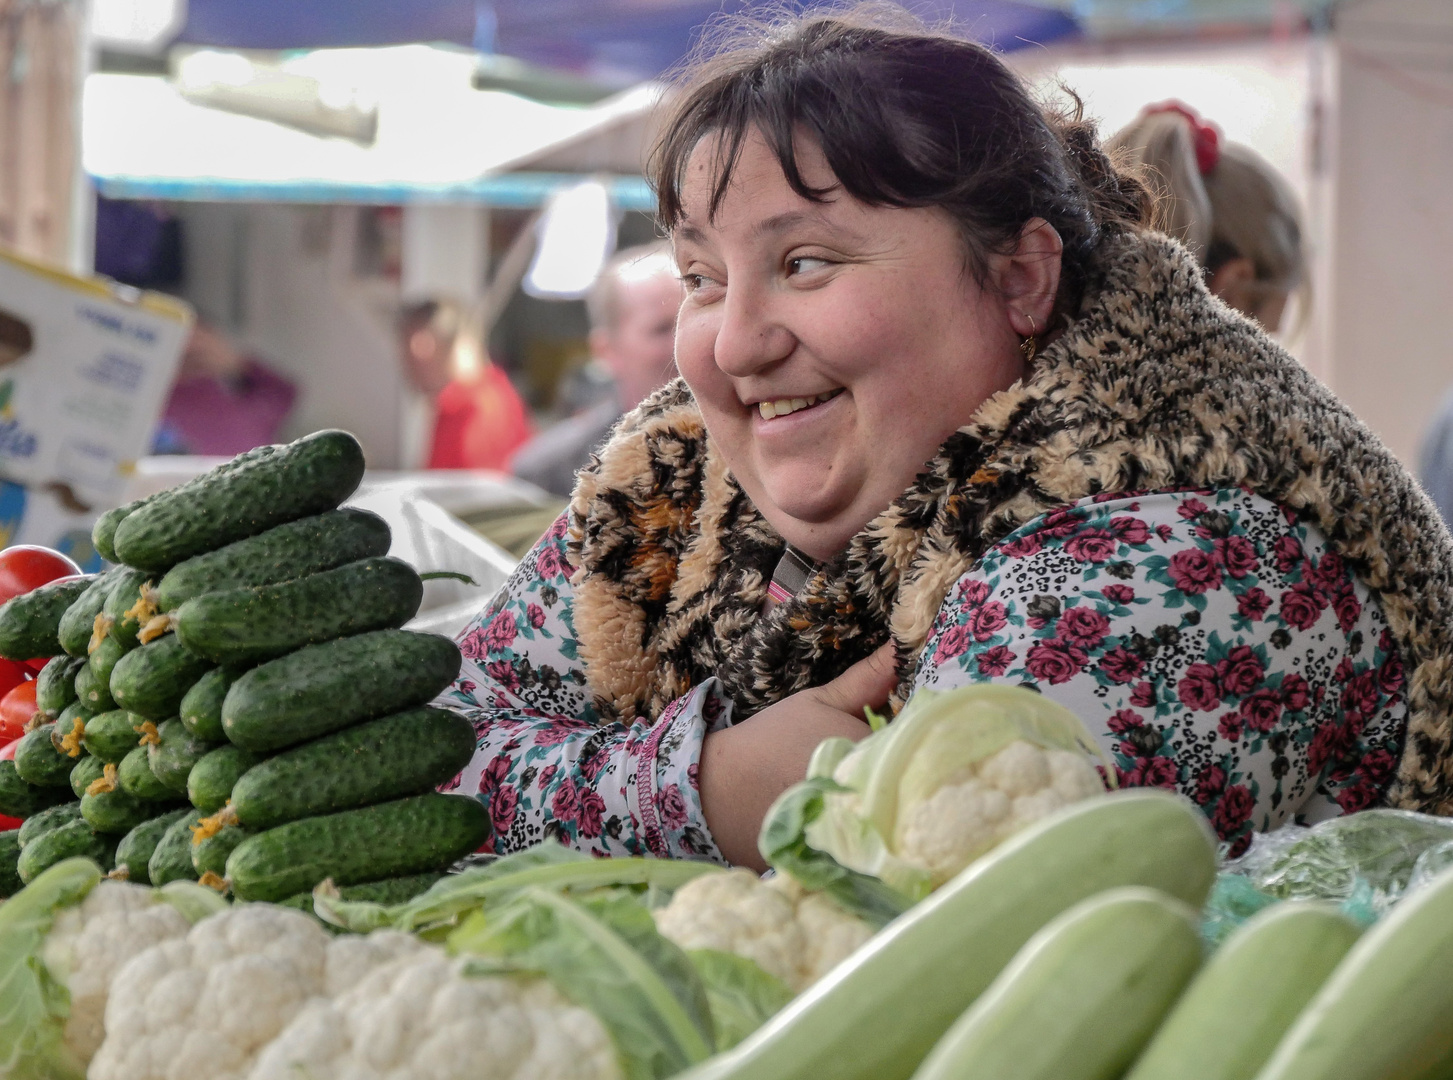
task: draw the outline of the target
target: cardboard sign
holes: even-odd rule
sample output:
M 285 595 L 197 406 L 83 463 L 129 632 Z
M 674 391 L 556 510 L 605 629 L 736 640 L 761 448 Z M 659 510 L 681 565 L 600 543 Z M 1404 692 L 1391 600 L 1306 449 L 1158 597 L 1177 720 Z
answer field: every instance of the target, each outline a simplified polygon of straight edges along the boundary
M 0 250 L 0 476 L 39 489 L 50 489 L 73 511 L 116 505 L 137 459 L 147 451 L 191 327 L 192 313 L 184 303 L 161 294 L 140 292 L 100 278 L 81 278 Z

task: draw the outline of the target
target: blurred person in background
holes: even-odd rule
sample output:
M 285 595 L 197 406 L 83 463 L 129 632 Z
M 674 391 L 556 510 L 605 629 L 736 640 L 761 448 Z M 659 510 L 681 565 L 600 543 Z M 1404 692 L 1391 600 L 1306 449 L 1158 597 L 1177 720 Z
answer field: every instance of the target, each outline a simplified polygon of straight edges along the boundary
M 292 382 L 267 366 L 259 357 L 239 347 L 208 318 L 199 315 L 185 347 L 177 375 L 153 441 L 153 453 L 231 456 L 275 441 L 296 400 L 297 388 Z
M 634 247 L 618 253 L 603 271 L 588 300 L 592 361 L 610 373 L 612 390 L 606 398 L 541 433 L 515 455 L 511 467 L 515 475 L 566 498 L 573 490 L 576 472 L 587 463 L 591 451 L 603 443 L 617 420 L 676 375 L 673 352 L 676 317 L 684 292 L 669 246 L 657 244 Z
M 406 307 L 400 321 L 403 366 L 408 383 L 434 406 L 425 464 L 428 469 L 504 469 L 512 453 L 532 434 L 523 402 L 506 374 L 486 356 L 478 334 L 470 333 L 461 305 L 448 299 L 430 299 Z
M 1147 108 L 1138 119 L 1112 136 L 1105 146 L 1118 161 L 1137 168 L 1158 199 L 1158 226 L 1187 245 L 1204 268 L 1211 291 L 1236 310 L 1252 317 L 1273 333 L 1279 331 L 1290 296 L 1305 282 L 1305 260 L 1300 213 L 1291 185 L 1262 157 L 1246 145 L 1221 140 L 1218 130 L 1181 103 L 1169 102 Z

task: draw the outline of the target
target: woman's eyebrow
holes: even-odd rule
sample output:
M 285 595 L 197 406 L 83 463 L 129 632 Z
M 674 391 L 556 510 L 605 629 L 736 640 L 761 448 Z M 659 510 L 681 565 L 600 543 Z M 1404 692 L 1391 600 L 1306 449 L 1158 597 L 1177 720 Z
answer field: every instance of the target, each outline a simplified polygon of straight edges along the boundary
M 755 238 L 779 234 L 804 224 L 812 224 L 826 227 L 837 233 L 852 237 L 858 235 L 850 229 L 845 228 L 841 223 L 830 220 L 819 208 L 787 211 L 754 224 L 749 232 Z

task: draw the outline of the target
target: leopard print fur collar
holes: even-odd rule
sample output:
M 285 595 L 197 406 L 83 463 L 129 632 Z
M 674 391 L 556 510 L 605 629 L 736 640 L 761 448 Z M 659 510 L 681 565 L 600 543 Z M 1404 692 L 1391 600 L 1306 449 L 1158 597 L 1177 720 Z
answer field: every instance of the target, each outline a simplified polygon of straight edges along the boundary
M 1406 808 L 1453 814 L 1453 543 L 1431 504 L 1408 473 L 1350 411 L 1258 328 L 1208 293 L 1196 262 L 1176 242 L 1150 233 L 1113 241 L 1076 320 L 1037 359 L 1027 379 L 985 401 L 969 424 L 950 437 L 909 489 L 816 574 L 795 598 L 759 613 L 783 542 L 741 491 L 709 438 L 690 392 L 678 379 L 627 416 L 578 482 L 570 510 L 576 632 L 596 702 L 605 716 L 658 718 L 668 703 L 711 675 L 719 676 L 743 717 L 803 688 L 827 682 L 893 635 L 904 691 L 945 594 L 992 544 L 1037 515 L 1094 494 L 1176 488 L 1241 486 L 1312 518 L 1378 595 L 1409 670 L 1409 732 L 1389 803 Z

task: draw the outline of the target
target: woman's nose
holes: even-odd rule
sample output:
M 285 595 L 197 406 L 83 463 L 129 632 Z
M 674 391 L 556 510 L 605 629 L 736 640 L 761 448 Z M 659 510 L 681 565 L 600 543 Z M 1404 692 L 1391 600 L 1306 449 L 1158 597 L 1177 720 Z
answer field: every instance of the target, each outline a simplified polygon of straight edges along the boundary
M 795 337 L 782 323 L 773 308 L 770 297 L 760 290 L 742 288 L 735 291 L 728 286 L 722 318 L 714 342 L 714 359 L 717 367 L 728 376 L 746 377 L 761 373 L 789 355 L 795 346 Z

